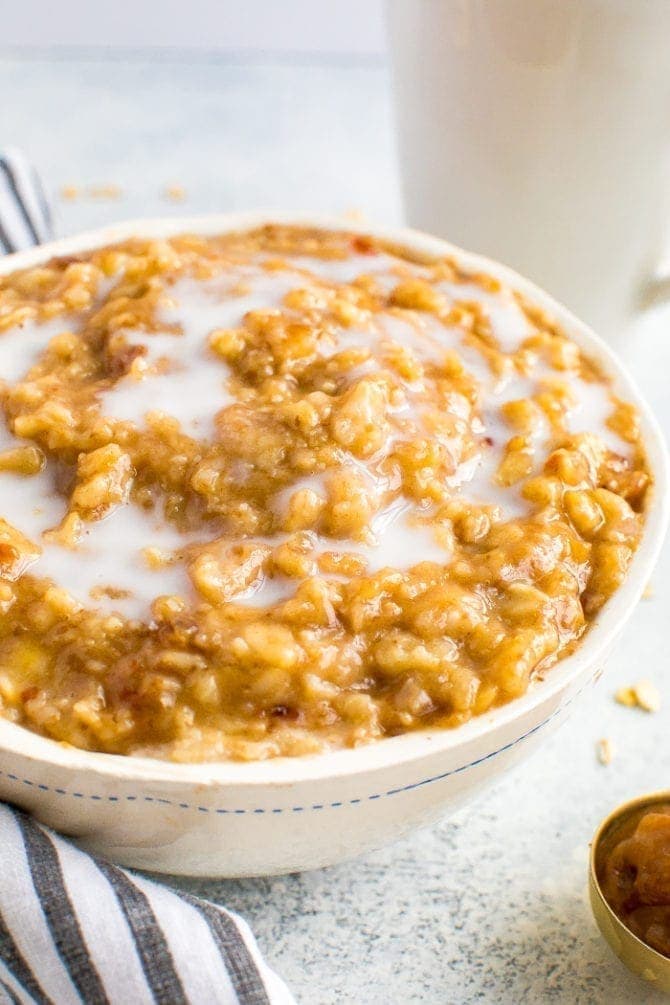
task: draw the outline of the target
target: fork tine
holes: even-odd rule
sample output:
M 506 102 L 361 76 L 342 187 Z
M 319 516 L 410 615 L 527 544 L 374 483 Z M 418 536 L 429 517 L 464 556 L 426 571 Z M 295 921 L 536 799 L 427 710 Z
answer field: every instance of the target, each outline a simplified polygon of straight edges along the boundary
M 41 182 L 35 169 L 20 151 L 10 148 L 0 154 L 0 251 L 11 252 L 42 243 L 52 236 L 52 221 L 50 208 Z

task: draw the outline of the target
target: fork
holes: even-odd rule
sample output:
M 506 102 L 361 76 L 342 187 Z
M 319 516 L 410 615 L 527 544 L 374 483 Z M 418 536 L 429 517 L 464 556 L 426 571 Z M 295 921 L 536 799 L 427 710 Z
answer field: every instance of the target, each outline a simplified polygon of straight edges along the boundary
M 14 148 L 9 148 L 0 153 L 0 253 L 9 253 L 43 243 L 53 237 L 53 224 L 50 206 L 37 170 L 20 151 Z

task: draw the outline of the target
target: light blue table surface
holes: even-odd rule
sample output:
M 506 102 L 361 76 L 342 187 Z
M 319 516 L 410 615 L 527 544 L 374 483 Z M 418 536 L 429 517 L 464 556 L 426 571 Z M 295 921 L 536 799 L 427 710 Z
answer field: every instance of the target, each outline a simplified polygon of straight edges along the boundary
M 183 883 L 192 889 L 241 912 L 250 922 L 267 957 L 287 980 L 301 1005 L 417 1003 L 448 1005 L 542 1003 L 624 1005 L 665 1001 L 630 977 L 602 941 L 591 918 L 586 895 L 587 847 L 597 822 L 620 801 L 642 792 L 670 785 L 670 678 L 666 633 L 670 596 L 670 555 L 667 548 L 653 583 L 654 596 L 641 604 L 600 685 L 589 691 L 569 722 L 533 758 L 462 814 L 357 861 L 322 871 L 271 879 Z M 386 68 L 379 62 L 203 59 L 140 52 L 125 56 L 43 52 L 26 57 L 0 52 L 0 145 L 19 145 L 38 165 L 56 202 L 58 233 L 64 234 L 127 218 L 263 207 L 341 212 L 360 208 L 372 221 L 399 222 L 401 214 Z M 666 428 L 670 428 L 670 311 L 661 310 L 640 322 L 623 351 Z M 612 691 L 643 676 L 650 676 L 663 691 L 664 707 L 654 716 L 615 705 Z M 124 193 L 118 200 L 58 199 L 60 186 L 120 185 Z M 595 742 L 606 735 L 616 744 L 616 758 L 607 768 L 596 762 Z M 181 205 L 166 201 L 162 191 L 169 184 L 183 185 L 188 197 Z

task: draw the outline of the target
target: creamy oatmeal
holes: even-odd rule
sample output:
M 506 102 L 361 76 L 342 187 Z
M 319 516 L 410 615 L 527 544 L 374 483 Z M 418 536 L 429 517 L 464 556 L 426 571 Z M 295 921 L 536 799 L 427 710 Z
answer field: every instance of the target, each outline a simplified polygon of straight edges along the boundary
M 0 277 L 0 369 L 4 418 L 0 448 L 0 706 L 3 716 L 60 741 L 88 749 L 187 760 L 263 758 L 353 745 L 423 727 L 453 727 L 519 695 L 576 645 L 596 613 L 621 583 L 640 537 L 649 482 L 634 408 L 614 396 L 599 369 L 543 314 L 490 276 L 464 274 L 449 260 L 427 261 L 359 235 L 276 226 L 236 235 L 131 241 Z

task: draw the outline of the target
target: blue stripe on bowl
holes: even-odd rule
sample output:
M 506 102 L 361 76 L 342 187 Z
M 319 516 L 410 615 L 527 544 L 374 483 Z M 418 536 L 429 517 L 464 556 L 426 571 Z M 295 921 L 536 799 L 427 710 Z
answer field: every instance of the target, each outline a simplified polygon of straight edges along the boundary
M 515 747 L 542 729 L 563 712 L 578 696 L 584 690 L 585 684 L 582 688 L 544 720 L 517 738 L 489 753 L 466 764 L 403 786 L 372 794 L 326 803 L 288 807 L 265 807 L 247 808 L 209 807 L 152 796 L 87 794 L 48 786 L 0 769 L 0 777 L 31 787 L 37 787 L 41 790 L 72 798 L 111 802 L 134 801 L 155 802 L 201 813 L 228 814 L 239 815 L 273 813 L 300 813 L 360 805 L 366 802 L 399 795 L 440 781 L 473 768 Z

